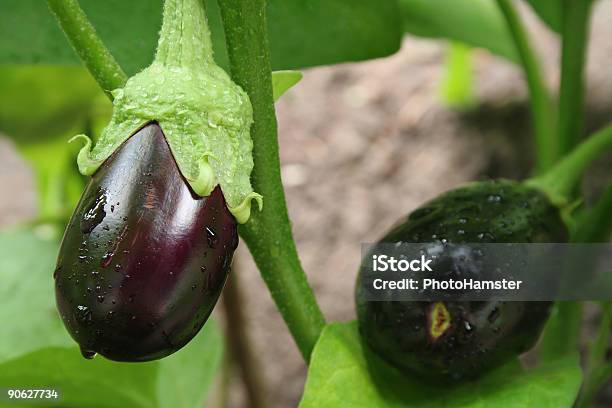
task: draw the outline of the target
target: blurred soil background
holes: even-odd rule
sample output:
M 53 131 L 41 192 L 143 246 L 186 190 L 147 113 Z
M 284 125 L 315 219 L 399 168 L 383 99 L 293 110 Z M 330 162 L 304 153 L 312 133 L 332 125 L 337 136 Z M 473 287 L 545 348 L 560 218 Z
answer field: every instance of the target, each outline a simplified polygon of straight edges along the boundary
M 476 105 L 470 111 L 460 112 L 445 106 L 440 97 L 447 43 L 406 37 L 401 52 L 386 59 L 305 70 L 304 79 L 277 104 L 282 172 L 294 234 L 303 264 L 327 320 L 348 320 L 354 318 L 353 288 L 360 257 L 360 243 L 374 241 L 401 217 L 437 194 L 471 180 L 495 177 L 522 178 L 528 176 L 532 157 L 529 111 L 526 88 L 520 68 L 482 50 L 473 53 Z M 240 245 L 232 278 L 239 279 L 243 294 L 248 333 L 266 385 L 266 397 L 271 408 L 297 406 L 304 384 L 306 368 L 245 246 Z M 594 14 L 588 65 L 588 129 L 595 129 L 612 120 L 612 1 L 599 1 Z M 0 139 L 0 227 L 16 223 L 35 214 L 36 206 L 32 171 L 17 155 L 8 140 Z M 559 40 L 523 8 L 546 71 L 546 79 L 552 87 L 558 82 Z M 602 175 L 610 172 L 610 155 L 592 173 L 586 188 L 594 196 L 602 188 Z M 229 391 L 230 407 L 246 407 L 244 388 L 239 381 L 231 381 Z M 585 338 L 597 322 L 596 313 L 587 310 Z M 612 407 L 612 389 L 600 398 L 599 407 Z

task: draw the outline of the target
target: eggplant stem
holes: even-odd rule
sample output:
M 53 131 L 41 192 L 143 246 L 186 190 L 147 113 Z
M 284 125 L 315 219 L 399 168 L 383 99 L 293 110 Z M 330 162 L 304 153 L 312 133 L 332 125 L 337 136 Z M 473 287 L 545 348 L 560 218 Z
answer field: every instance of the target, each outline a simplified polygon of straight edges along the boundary
M 564 208 L 569 204 L 572 193 L 578 184 L 584 172 L 590 165 L 590 164 L 602 154 L 612 148 L 612 125 L 609 125 L 591 136 L 579 145 L 552 168 L 542 175 L 528 180 L 526 183 L 541 190 L 547 194 L 553 203 Z
M 562 19 L 562 42 L 561 73 L 558 116 L 559 120 L 559 152 L 561 156 L 569 153 L 583 135 L 584 115 L 584 69 L 586 58 L 586 46 L 588 42 L 589 26 L 592 4 L 592 0 L 563 0 L 561 9 Z
M 248 93 L 253 107 L 254 119 L 251 132 L 254 145 L 253 149 L 254 167 L 252 174 L 252 182 L 254 189 L 266 198 L 266 205 L 261 212 L 254 212 L 247 223 L 239 226 L 239 232 L 247 245 L 273 298 L 304 358 L 308 362 L 313 348 L 325 324 L 325 320 L 302 268 L 292 235 L 280 173 L 279 150 L 273 96 L 271 69 L 268 44 L 265 0 L 219 0 L 219 5 L 223 22 L 232 78 L 239 85 Z
M 248 399 L 250 408 L 262 408 L 266 407 L 266 386 L 261 371 L 259 363 L 254 353 L 252 342 L 247 329 L 247 316 L 245 316 L 244 294 L 241 288 L 239 275 L 237 274 L 236 261 L 234 261 L 233 271 L 230 275 L 224 289 L 222 297 L 222 303 L 225 314 L 226 332 L 226 339 L 228 346 L 230 358 L 236 363 L 239 368 Z
M 539 62 L 530 42 L 528 34 L 521 21 L 520 16 L 510 0 L 497 0 L 498 6 L 504 17 L 520 58 L 530 95 L 531 114 L 534 128 L 537 156 L 536 173 L 539 174 L 549 169 L 555 162 L 558 156 L 558 145 L 555 132 L 555 112 L 553 100 L 544 82 Z
M 590 345 L 586 371 L 581 392 L 576 404 L 576 408 L 584 408 L 591 407 L 593 399 L 596 397 L 598 392 L 605 383 L 612 375 L 612 363 L 605 363 L 605 356 L 612 327 L 612 303 L 607 302 L 602 305 L 602 318 L 599 327 L 597 336 L 594 342 Z
M 214 63 L 211 36 L 206 17 L 203 0 L 165 0 L 164 5 L 162 28 L 160 32 L 155 62 L 167 66 L 196 68 L 207 64 Z

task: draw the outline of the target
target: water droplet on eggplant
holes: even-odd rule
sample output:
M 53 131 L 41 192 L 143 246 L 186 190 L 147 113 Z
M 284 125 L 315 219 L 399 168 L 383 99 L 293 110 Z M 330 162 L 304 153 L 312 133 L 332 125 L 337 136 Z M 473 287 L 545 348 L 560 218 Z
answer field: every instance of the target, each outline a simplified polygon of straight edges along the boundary
M 81 231 L 83 233 L 90 233 L 98 225 L 102 222 L 106 215 L 104 208 L 107 201 L 106 191 L 99 186 L 93 199 L 83 214 L 80 225 Z
M 90 360 L 94 358 L 95 357 L 97 353 L 95 351 L 89 350 L 82 348 L 80 348 L 81 355 L 86 359 Z

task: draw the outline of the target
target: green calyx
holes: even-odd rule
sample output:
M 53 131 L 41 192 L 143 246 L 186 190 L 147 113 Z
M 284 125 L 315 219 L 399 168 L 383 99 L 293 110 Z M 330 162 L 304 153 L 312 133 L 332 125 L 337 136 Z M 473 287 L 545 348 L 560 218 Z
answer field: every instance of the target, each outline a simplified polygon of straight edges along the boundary
M 202 0 L 165 0 L 164 17 L 155 60 L 150 66 L 129 79 L 124 87 L 112 91 L 114 108 L 111 120 L 94 147 L 87 136 L 81 135 L 74 138 L 83 138 L 87 141 L 79 153 L 77 160 L 81 174 L 90 175 L 128 138 L 148 122 L 157 121 L 163 131 L 180 171 L 196 194 L 203 196 L 209 195 L 216 186 L 220 185 L 230 211 L 239 223 L 244 223 L 249 219 L 252 199 L 256 200 L 261 211 L 262 196 L 254 192 L 250 183 L 250 176 L 253 165 L 250 131 L 252 120 L 252 109 L 248 96 L 213 60 L 211 41 Z
M 586 169 L 599 157 L 612 148 L 612 126 L 608 126 L 597 132 L 588 138 L 580 144 L 553 167 L 545 173 L 534 178 L 527 180 L 526 183 L 545 192 L 555 204 L 562 206 L 571 203 L 572 199 L 572 193 L 579 183 Z
M 565 220 L 572 220 L 571 214 L 582 202 L 573 198 L 573 192 L 577 187 L 584 173 L 591 163 L 599 157 L 602 153 L 609 151 L 612 147 L 612 126 L 608 126 L 594 134 L 584 141 L 566 156 L 545 173 L 534 178 L 525 181 L 525 184 L 542 192 L 548 197 L 553 204 L 560 208 L 562 215 Z

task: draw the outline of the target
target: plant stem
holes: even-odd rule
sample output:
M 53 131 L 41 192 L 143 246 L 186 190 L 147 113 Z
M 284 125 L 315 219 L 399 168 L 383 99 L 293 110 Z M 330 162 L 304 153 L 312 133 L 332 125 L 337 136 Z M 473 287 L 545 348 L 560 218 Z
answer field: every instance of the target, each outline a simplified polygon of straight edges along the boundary
M 245 314 L 244 296 L 240 286 L 240 281 L 236 266 L 236 261 L 234 261 L 233 272 L 230 276 L 224 288 L 222 299 L 222 304 L 225 310 L 226 324 L 226 337 L 231 357 L 240 369 L 248 400 L 248 406 L 251 408 L 262 408 L 266 406 L 266 387 L 264 383 L 262 374 L 259 368 L 259 363 L 254 355 L 248 330 L 246 329 L 247 321 Z
M 604 385 L 612 376 L 612 362 L 608 362 L 601 365 L 590 374 L 588 378 L 586 378 L 582 388 L 581 394 L 575 406 L 577 408 L 591 408 L 593 399 L 595 398 L 600 390 Z
M 590 407 L 601 386 L 605 383 L 612 373 L 609 364 L 605 364 L 605 357 L 608 346 L 608 343 L 612 326 L 612 303 L 604 303 L 602 313 L 602 319 L 600 323 L 598 333 L 596 338 L 589 350 L 587 365 L 587 369 L 583 383 L 582 390 L 576 405 L 577 408 L 585 408 Z
M 205 13 L 203 0 L 164 0 L 163 21 L 154 62 L 165 66 L 187 67 L 194 67 L 203 66 L 214 62 L 211 36 Z
M 254 167 L 252 178 L 254 190 L 264 195 L 265 203 L 263 211 L 253 213 L 248 223 L 239 227 L 239 231 L 247 244 L 273 298 L 304 358 L 308 361 L 311 352 L 325 324 L 324 318 L 301 266 L 292 234 L 280 174 L 279 151 L 277 136 L 277 126 L 274 108 L 265 11 L 265 0 L 220 0 L 219 4 L 224 26 L 232 77 L 248 94 L 253 105 L 254 121 L 251 131 L 254 144 Z
M 127 80 L 127 76 L 98 36 L 96 31 L 79 5 L 78 0 L 48 0 L 48 5 L 58 21 L 68 40 L 93 77 L 112 102 L 111 91 L 123 86 Z
M 594 206 L 586 211 L 578 220 L 577 226 L 573 232 L 573 241 L 578 242 L 607 242 L 612 230 L 612 183 L 610 183 L 600 197 Z
M 503 14 L 519 54 L 530 95 L 531 112 L 535 136 L 537 156 L 536 173 L 541 173 L 552 167 L 558 156 L 558 146 L 555 137 L 555 129 L 554 104 L 542 78 L 541 70 L 536 56 L 530 44 L 529 38 L 517 12 L 509 0 L 497 0 L 498 5 Z
M 571 151 L 582 135 L 584 118 L 584 86 L 583 75 L 588 37 L 589 22 L 592 0 L 562 0 L 561 6 L 562 20 L 561 34 L 562 41 L 561 74 L 558 119 L 559 117 L 559 152 L 561 157 Z
M 218 382 L 215 388 L 215 392 L 207 399 L 206 407 L 223 408 L 227 408 L 229 404 L 229 391 L 233 367 L 229 353 L 225 350 L 221 364 L 220 372 L 218 376 Z
M 570 153 L 545 174 L 527 181 L 527 183 L 546 192 L 554 203 L 561 205 L 565 204 L 568 200 L 579 181 L 583 173 L 593 161 L 603 153 L 612 147 L 612 124 L 594 134 L 579 145 Z
M 602 311 L 602 317 L 597 336 L 590 348 L 588 362 L 590 366 L 594 366 L 603 362 L 607 350 L 610 331 L 611 326 L 612 328 L 612 304 L 603 304 Z

